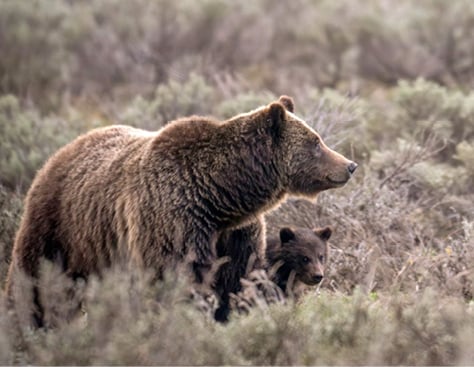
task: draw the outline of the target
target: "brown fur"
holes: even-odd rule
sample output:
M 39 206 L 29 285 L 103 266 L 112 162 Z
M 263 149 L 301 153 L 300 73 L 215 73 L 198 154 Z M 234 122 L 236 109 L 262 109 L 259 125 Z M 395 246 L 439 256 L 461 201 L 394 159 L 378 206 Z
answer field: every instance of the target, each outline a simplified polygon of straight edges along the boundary
M 68 275 L 75 277 L 99 272 L 104 268 L 118 262 L 131 262 L 140 267 L 153 268 L 159 276 L 163 270 L 184 261 L 191 265 L 197 282 L 201 282 L 216 257 L 215 246 L 220 236 L 236 229 L 243 231 L 250 227 L 252 248 L 264 249 L 261 215 L 281 202 L 288 193 L 313 197 L 321 191 L 343 185 L 350 177 L 356 165 L 327 147 L 316 133 L 284 108 L 293 109 L 293 101 L 287 96 L 276 102 L 247 114 L 243 114 L 223 122 L 196 116 L 174 121 L 158 132 L 149 132 L 125 126 L 115 126 L 94 130 L 80 137 L 55 153 L 38 173 L 27 195 L 24 213 L 14 246 L 12 261 L 7 282 L 7 290 L 11 289 L 18 268 L 35 280 L 41 258 L 59 261 Z
M 323 279 L 325 267 L 328 259 L 328 242 L 333 230 L 329 227 L 311 229 L 301 228 L 281 228 L 279 237 L 272 237 L 267 240 L 266 256 L 270 272 L 274 272 L 273 279 L 283 291 L 288 291 L 287 287 L 291 273 L 294 274 L 295 285 L 299 282 L 309 285 L 316 285 Z

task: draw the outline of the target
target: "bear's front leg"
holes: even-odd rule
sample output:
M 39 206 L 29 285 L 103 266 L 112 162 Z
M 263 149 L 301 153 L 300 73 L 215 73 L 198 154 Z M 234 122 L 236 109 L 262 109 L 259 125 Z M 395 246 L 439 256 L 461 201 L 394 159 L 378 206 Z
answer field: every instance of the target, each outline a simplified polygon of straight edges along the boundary
M 229 293 L 238 293 L 241 289 L 240 279 L 246 275 L 250 257 L 255 254 L 255 261 L 264 262 L 265 244 L 265 227 L 263 215 L 246 226 L 235 229 L 230 229 L 223 232 L 217 242 L 216 246 L 217 258 L 228 257 L 229 261 L 221 265 L 216 275 L 214 286 L 216 292 L 220 299 L 220 305 L 215 314 L 216 321 L 227 321 L 230 310 L 229 307 Z
M 185 237 L 183 248 L 187 249 L 187 257 L 186 261 L 189 265 L 195 282 L 199 284 L 206 284 L 210 285 L 212 283 L 216 269 L 216 249 L 217 236 L 205 231 L 192 231 L 194 232 Z

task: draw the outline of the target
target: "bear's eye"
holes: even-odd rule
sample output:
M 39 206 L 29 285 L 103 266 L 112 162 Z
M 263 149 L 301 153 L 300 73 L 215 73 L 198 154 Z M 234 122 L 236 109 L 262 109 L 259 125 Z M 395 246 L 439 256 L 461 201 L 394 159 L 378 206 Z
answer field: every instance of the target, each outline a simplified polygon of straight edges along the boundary
M 314 150 L 317 152 L 319 152 L 321 148 L 320 142 L 321 141 L 317 140 L 314 145 Z
M 309 258 L 305 256 L 305 257 L 302 258 L 303 263 L 305 263 L 306 264 L 310 262 L 310 259 Z
M 319 255 L 319 257 L 318 258 L 321 263 L 325 262 L 324 261 L 324 255 Z

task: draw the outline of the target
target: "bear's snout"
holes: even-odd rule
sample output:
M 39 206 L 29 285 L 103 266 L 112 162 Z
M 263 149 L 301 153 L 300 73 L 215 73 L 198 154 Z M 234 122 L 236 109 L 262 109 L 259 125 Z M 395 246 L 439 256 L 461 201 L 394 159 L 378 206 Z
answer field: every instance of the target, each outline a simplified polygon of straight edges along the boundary
M 351 162 L 348 166 L 347 168 L 348 172 L 352 175 L 357 168 L 358 166 L 358 164 L 354 162 Z
M 317 274 L 319 275 L 315 275 L 312 277 L 312 281 L 316 284 L 319 284 L 322 280 L 323 279 L 323 275 Z

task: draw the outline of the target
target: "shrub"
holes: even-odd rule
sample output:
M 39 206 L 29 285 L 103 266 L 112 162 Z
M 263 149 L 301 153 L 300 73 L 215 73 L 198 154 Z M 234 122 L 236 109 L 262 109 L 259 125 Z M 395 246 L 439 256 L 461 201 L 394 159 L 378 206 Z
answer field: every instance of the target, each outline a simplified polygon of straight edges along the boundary
M 46 333 L 39 331 L 32 334 L 24 333 L 26 353 L 24 362 L 49 364 L 147 364 L 211 364 L 240 363 L 241 359 L 231 351 L 223 339 L 215 337 L 219 327 L 198 310 L 189 295 L 189 290 L 184 281 L 178 277 L 165 277 L 164 281 L 151 286 L 150 278 L 145 274 L 118 268 L 104 273 L 101 280 L 94 277 L 90 278 L 83 292 L 86 314 L 80 314 L 70 323 L 61 323 L 54 329 Z M 55 274 L 55 269 L 50 266 L 42 266 L 43 281 L 47 280 L 47 288 L 43 289 L 49 294 L 43 299 L 46 310 L 52 310 L 56 314 L 67 313 L 71 306 L 70 301 L 64 299 L 64 290 L 70 287 L 69 281 Z
M 23 191 L 28 188 L 36 172 L 51 154 L 82 132 L 94 125 L 82 122 L 68 121 L 55 116 L 47 117 L 41 117 L 39 112 L 34 108 L 22 108 L 18 99 L 11 95 L 0 96 L 0 172 L 2 172 L 0 183 L 9 189 Z
M 172 364 L 214 365 L 233 364 L 248 365 L 265 364 L 308 365 L 325 364 L 423 364 L 440 365 L 470 360 L 470 344 L 463 341 L 463 337 L 470 335 L 474 315 L 471 305 L 449 297 L 440 296 L 436 290 L 428 289 L 412 294 L 394 292 L 382 298 L 357 290 L 350 297 L 327 291 L 305 295 L 299 303 L 274 304 L 265 309 L 253 309 L 249 314 L 235 316 L 225 325 L 217 324 L 201 313 L 189 299 L 185 284 L 179 278 L 167 277 L 165 281 L 152 286 L 144 275 L 122 270 L 105 271 L 102 281 L 91 278 L 85 289 L 86 313 L 73 322 L 60 325 L 46 332 L 42 330 L 23 332 L 23 352 L 16 355 L 16 362 L 23 364 L 151 364 L 155 365 Z M 4 363 L 12 363 L 16 351 L 11 342 L 1 344 Z M 8 312 L 0 315 L 0 339 L 12 334 L 10 329 L 5 328 L 10 322 Z M 49 281 L 51 296 L 64 285 L 62 279 L 52 276 Z M 55 307 L 61 307 L 57 301 Z
M 406 133 L 409 133 L 409 128 L 415 126 L 426 130 L 431 131 L 447 141 L 447 145 L 440 153 L 439 159 L 443 161 L 452 160 L 456 145 L 465 140 L 469 141 L 474 138 L 474 100 L 472 95 L 466 95 L 459 91 L 455 90 L 448 90 L 436 84 L 420 79 L 412 83 L 402 81 L 396 91 L 395 98 L 396 102 L 402 109 L 400 116 L 400 122 L 406 129 Z
M 473 75 L 471 71 L 474 60 L 474 54 L 465 48 L 465 43 L 473 30 L 474 7 L 467 1 L 461 1 L 451 4 L 442 2 L 420 3 L 416 7 L 409 1 L 398 2 L 396 5 L 374 1 L 368 6 L 366 11 L 360 11 L 356 16 L 356 22 L 358 41 L 358 67 L 361 77 L 376 79 L 389 83 L 396 83 L 400 79 L 414 79 L 418 77 L 423 77 L 450 86 L 457 85 L 468 86 L 472 80 Z
M 76 103 L 84 98 L 94 100 L 126 100 L 138 94 L 149 96 L 158 85 L 173 80 L 184 80 L 194 71 L 210 79 L 229 74 L 243 78 L 250 89 L 267 89 L 300 96 L 313 86 L 336 88 L 343 90 L 370 89 L 368 80 L 395 85 L 399 79 L 414 79 L 421 77 L 448 86 L 468 87 L 472 84 L 474 55 L 469 46 L 473 31 L 474 8 L 468 0 L 460 0 L 454 3 L 398 1 L 395 5 L 375 0 L 368 1 L 361 7 L 348 0 L 335 2 L 325 0 L 314 2 L 306 0 L 269 5 L 265 0 L 254 1 L 251 5 L 241 0 L 230 3 L 214 0 L 202 2 L 161 0 L 157 2 L 138 0 L 131 3 L 114 1 L 79 1 L 55 0 L 47 6 L 37 1 L 32 6 L 12 1 L 0 2 L 0 51 L 4 56 L 0 62 L 0 94 L 13 93 L 22 99 L 32 99 L 41 110 L 58 109 L 66 98 Z
M 213 88 L 207 84 L 204 78 L 193 73 L 186 82 L 182 83 L 172 80 L 165 84 L 160 85 L 156 90 L 153 98 L 149 102 L 141 97 L 137 97 L 126 110 L 122 113 L 121 122 L 130 125 L 151 130 L 157 130 L 162 127 L 167 123 L 177 118 L 195 114 L 200 115 L 210 114 L 210 108 L 215 92 Z
M 7 273 L 14 241 L 14 237 L 19 224 L 22 211 L 22 197 L 18 194 L 7 190 L 2 186 L 0 184 L 0 285 L 3 285 Z
M 36 2 L 29 4 L 13 1 L 5 1 L 0 4 L 0 49 L 3 56 L 0 61 L 0 95 L 12 93 L 19 96 L 41 101 L 43 106 L 57 105 L 59 93 L 49 93 L 56 89 L 62 90 L 65 82 L 64 65 L 68 60 L 64 47 L 64 24 L 70 15 L 65 2 L 53 1 L 50 5 L 42 2 Z
M 216 107 L 216 115 L 223 119 L 230 118 L 240 113 L 250 111 L 260 106 L 265 105 L 278 98 L 272 94 L 268 92 L 257 93 L 253 92 L 249 92 L 247 93 L 243 92 L 235 95 L 225 100 Z

